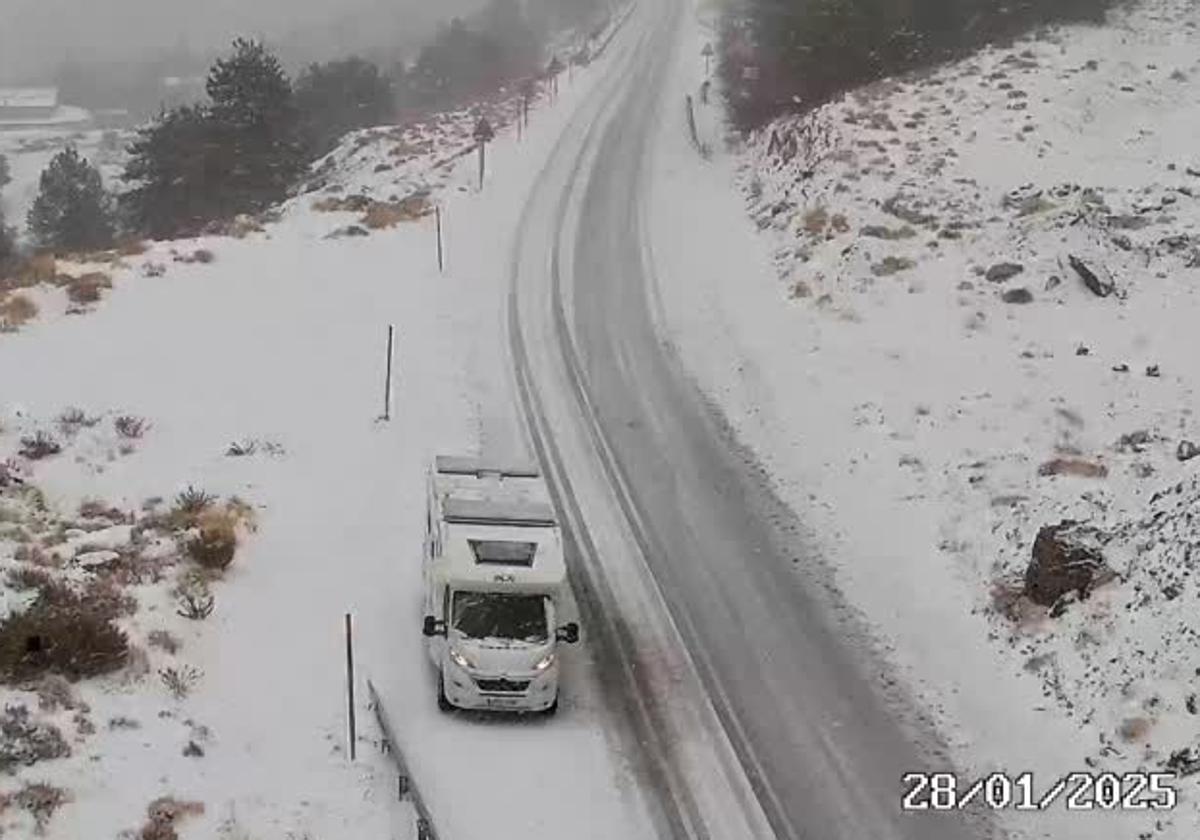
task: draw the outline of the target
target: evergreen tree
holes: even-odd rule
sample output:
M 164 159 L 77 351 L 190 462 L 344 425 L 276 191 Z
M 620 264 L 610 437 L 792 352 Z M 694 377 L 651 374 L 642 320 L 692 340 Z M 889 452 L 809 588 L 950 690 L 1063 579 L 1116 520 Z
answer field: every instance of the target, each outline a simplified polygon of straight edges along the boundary
M 305 162 L 297 110 L 291 85 L 277 58 L 259 42 L 236 39 L 232 56 L 218 61 L 209 73 L 206 89 L 211 101 L 208 113 L 214 123 L 222 157 L 223 182 L 220 188 L 232 207 L 241 213 L 260 210 L 281 199 L 304 170 Z
M 0 189 L 1 189 L 11 182 L 11 175 L 7 157 L 0 153 Z
M 5 219 L 1 208 L 0 211 L 0 273 L 8 263 L 16 253 L 15 233 L 10 227 L 6 226 Z
M 121 209 L 126 225 L 158 239 L 198 233 L 207 222 L 231 214 L 233 205 L 223 193 L 222 186 L 228 177 L 228 160 L 223 151 L 215 124 L 203 107 L 185 106 L 163 113 L 155 123 L 139 131 L 139 136 L 129 148 L 130 158 L 122 178 L 134 187 L 120 197 Z
M 356 57 L 344 60 L 310 65 L 298 78 L 295 87 L 296 104 L 299 110 L 303 134 L 309 153 L 316 157 L 329 151 L 345 133 L 356 129 L 383 123 L 392 116 L 395 106 L 391 80 L 382 74 L 374 63 Z
M 110 247 L 114 237 L 114 218 L 111 198 L 104 188 L 99 171 L 85 159 L 81 158 L 74 146 L 69 146 L 53 158 L 41 176 L 39 192 L 28 215 L 28 224 L 34 239 L 40 246 L 67 251 L 83 251 Z

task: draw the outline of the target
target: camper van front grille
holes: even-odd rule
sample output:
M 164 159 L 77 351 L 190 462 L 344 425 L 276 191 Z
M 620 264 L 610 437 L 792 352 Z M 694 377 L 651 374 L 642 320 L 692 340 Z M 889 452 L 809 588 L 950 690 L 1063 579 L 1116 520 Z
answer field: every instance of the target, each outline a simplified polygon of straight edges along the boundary
M 476 678 L 475 681 L 481 691 L 492 692 L 523 692 L 529 687 L 530 680 L 510 680 L 503 678 Z

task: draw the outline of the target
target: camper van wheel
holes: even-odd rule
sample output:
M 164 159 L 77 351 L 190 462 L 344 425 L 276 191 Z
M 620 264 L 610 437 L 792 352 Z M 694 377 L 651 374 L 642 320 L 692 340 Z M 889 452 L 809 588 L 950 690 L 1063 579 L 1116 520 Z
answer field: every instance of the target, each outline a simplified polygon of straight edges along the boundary
M 444 684 L 444 677 L 439 676 L 438 685 L 438 693 L 437 695 L 438 707 L 441 711 L 446 712 L 453 711 L 456 707 L 450 701 L 446 695 Z
M 543 712 L 544 716 L 550 717 L 555 715 L 558 709 L 558 697 L 556 696 L 554 700 Z

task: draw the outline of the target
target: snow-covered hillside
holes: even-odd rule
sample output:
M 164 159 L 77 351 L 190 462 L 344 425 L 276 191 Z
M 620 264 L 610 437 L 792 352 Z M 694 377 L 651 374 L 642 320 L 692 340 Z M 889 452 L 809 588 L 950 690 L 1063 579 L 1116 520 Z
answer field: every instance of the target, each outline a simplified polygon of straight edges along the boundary
M 939 719 L 966 771 L 1033 768 L 1047 784 L 1054 773 L 1089 769 L 1195 769 L 1200 752 L 1200 590 L 1195 579 L 1200 544 L 1196 401 L 1200 286 L 1200 163 L 1194 142 L 1200 122 L 1200 11 L 1187 0 L 1150 0 L 1113 13 L 1107 27 L 1058 27 L 916 77 L 882 82 L 808 114 L 780 119 L 759 131 L 741 151 L 711 163 L 662 161 L 658 188 L 664 317 L 690 368 L 770 471 L 780 492 L 809 521 L 812 546 L 836 568 L 843 590 L 877 628 L 882 645 Z M 1039 606 L 1022 592 L 1039 529 L 1075 519 L 1104 564 L 1080 594 Z M 1195 836 L 1200 826 L 1200 776 L 1180 778 L 1180 809 L 1136 822 L 1074 814 L 1015 815 L 1018 830 L 1045 837 Z M 675 207 L 717 204 L 710 193 L 725 175 L 741 185 L 751 221 L 705 218 L 703 231 L 676 232 Z M 697 105 L 702 141 L 721 146 L 713 110 Z
M 645 809 L 615 743 L 587 649 L 564 655 L 562 707 L 554 721 L 485 721 L 439 713 L 420 629 L 420 566 L 427 466 L 434 453 L 476 452 L 491 439 L 519 438 L 508 390 L 501 314 L 508 286 L 507 253 L 518 207 L 572 110 L 605 70 L 600 61 L 563 82 L 559 99 L 539 104 L 521 141 L 499 115 L 485 190 L 477 190 L 474 158 L 460 157 L 468 115 L 450 115 L 438 125 L 380 129 L 347 138 L 307 192 L 262 219 L 242 219 L 222 235 L 129 248 L 88 263 L 45 262 L 0 304 L 0 569 L 4 618 L 40 602 L 72 606 L 83 596 L 129 637 L 128 661 L 106 674 L 103 656 L 82 664 L 80 682 L 5 676 L 0 709 L 0 830 L 11 837 L 29 837 L 40 822 L 47 838 L 109 837 L 286 840 L 322 837 L 402 838 L 416 835 L 410 805 L 396 801 L 397 781 L 366 703 L 365 677 L 377 685 L 417 780 L 444 837 L 646 837 Z M 343 619 L 353 614 L 358 680 L 358 759 L 346 756 L 346 685 Z M 204 569 L 198 540 L 222 521 L 238 536 L 229 568 Z M 382 421 L 387 326 L 397 328 L 392 421 Z M 447 264 L 438 272 L 432 206 L 443 207 Z M 3 664 L 13 663 L 12 634 L 0 633 Z M 97 636 L 103 654 L 115 647 L 106 630 Z M 533 789 L 548 806 L 526 807 Z

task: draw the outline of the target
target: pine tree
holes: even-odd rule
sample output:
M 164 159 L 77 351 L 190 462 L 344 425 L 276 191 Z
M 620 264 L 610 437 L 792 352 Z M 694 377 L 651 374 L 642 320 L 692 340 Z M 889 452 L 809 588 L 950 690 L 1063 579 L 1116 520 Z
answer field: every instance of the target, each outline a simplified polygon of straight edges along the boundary
M 7 157 L 0 153 L 0 189 L 1 189 L 11 182 L 11 175 Z
M 120 197 L 121 209 L 127 226 L 156 238 L 163 238 L 198 233 L 206 223 L 233 213 L 232 204 L 222 192 L 222 186 L 228 177 L 226 162 L 215 125 L 204 108 L 185 106 L 165 112 L 149 127 L 140 130 L 138 139 L 129 147 L 130 158 L 122 178 L 134 187 Z
M 345 133 L 356 129 L 380 124 L 392 116 L 395 104 L 391 81 L 381 73 L 375 64 L 357 57 L 344 60 L 310 65 L 299 77 L 295 86 L 295 100 L 300 113 L 303 133 L 310 156 L 319 156 L 329 151 Z
M 305 162 L 297 110 L 291 85 L 277 58 L 259 42 L 237 39 L 233 46 L 233 55 L 216 63 L 208 76 L 206 88 L 212 102 L 208 113 L 214 123 L 221 151 L 222 191 L 232 206 L 240 213 L 260 210 L 281 199 L 304 170 Z
M 85 251 L 110 247 L 114 237 L 114 217 L 111 197 L 104 189 L 100 172 L 78 153 L 74 146 L 69 146 L 53 158 L 41 175 L 39 192 L 28 215 L 28 225 L 36 243 L 43 247 L 66 251 Z
M 15 233 L 10 227 L 6 226 L 5 219 L 2 210 L 0 210 L 0 272 L 2 272 L 8 262 L 14 257 L 16 252 Z

